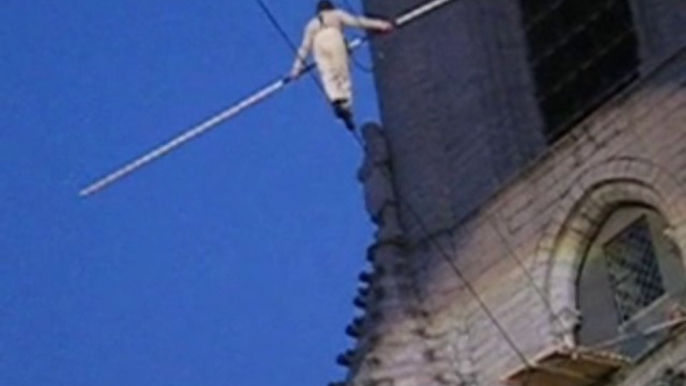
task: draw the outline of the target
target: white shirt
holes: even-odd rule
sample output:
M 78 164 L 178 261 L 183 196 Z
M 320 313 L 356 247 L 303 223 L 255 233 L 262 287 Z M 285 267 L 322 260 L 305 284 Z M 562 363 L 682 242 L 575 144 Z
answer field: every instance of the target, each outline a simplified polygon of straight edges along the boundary
M 342 32 L 344 27 L 348 27 L 372 30 L 385 30 L 388 26 L 388 22 L 380 20 L 358 16 L 354 16 L 342 10 L 335 9 L 321 12 L 306 25 L 303 40 L 299 49 L 291 72 L 293 75 L 298 74 L 302 71 L 306 63 L 307 58 L 311 50 L 317 34 L 321 31 L 328 28 L 334 28 Z

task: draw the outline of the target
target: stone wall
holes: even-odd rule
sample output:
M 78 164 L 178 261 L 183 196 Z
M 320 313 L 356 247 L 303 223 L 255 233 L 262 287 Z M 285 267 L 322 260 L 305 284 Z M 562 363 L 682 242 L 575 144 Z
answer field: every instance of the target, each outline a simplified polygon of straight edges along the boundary
M 516 1 L 457 0 L 452 5 L 373 43 L 384 130 L 372 125 L 365 128 L 369 154 L 360 173 L 371 218 L 378 227 L 377 243 L 368 250 L 372 270 L 359 297 L 363 313 L 347 330 L 357 341 L 356 347 L 338 359 L 351 370 L 346 385 L 365 386 L 498 385 L 506 373 L 551 345 L 575 345 L 573 330 L 580 320 L 576 302 L 576 282 L 584 250 L 610 211 L 624 203 L 640 203 L 658 210 L 670 225 L 670 233 L 686 257 L 686 9 L 679 0 L 631 0 L 637 21 L 643 62 L 641 78 L 550 146 L 540 134 L 541 120 L 534 100 Z M 613 383 L 638 386 L 657 377 L 669 366 L 683 367 L 686 354 L 679 338 L 663 346 L 647 359 L 619 373 Z M 418 0 L 366 0 L 366 8 L 376 14 L 396 15 L 425 2 Z
M 394 304 L 392 316 L 371 324 L 382 328 L 373 343 L 359 352 L 358 362 L 364 364 L 371 357 L 375 358 L 374 366 L 360 366 L 350 379 L 383 380 L 395 385 L 461 384 L 465 379 L 484 385 L 497 385 L 508 370 L 521 365 L 520 353 L 530 358 L 547 346 L 573 341 L 569 330 L 577 323 L 576 280 L 584 250 L 609 211 L 623 203 L 640 203 L 653 207 L 664 216 L 681 250 L 686 252 L 686 52 L 680 52 L 595 113 L 541 156 L 512 182 L 501 188 L 477 213 L 461 223 L 430 234 L 420 240 L 392 241 L 397 246 L 385 259 L 373 260 L 389 278 L 402 280 L 406 289 L 369 305 L 369 312 L 383 309 L 380 304 Z M 464 277 L 502 326 L 500 332 L 458 276 Z M 657 357 L 672 358 L 678 345 L 667 345 Z M 423 212 L 417 210 L 417 216 L 408 214 L 405 221 L 428 221 Z M 401 275 L 386 265 L 401 261 L 405 271 Z M 622 373 L 625 379 L 638 378 L 641 364 L 636 371 Z M 505 342 L 503 331 L 514 343 L 519 354 Z M 382 241 L 375 249 L 387 248 L 389 244 Z M 649 377 L 644 370 L 639 375 Z

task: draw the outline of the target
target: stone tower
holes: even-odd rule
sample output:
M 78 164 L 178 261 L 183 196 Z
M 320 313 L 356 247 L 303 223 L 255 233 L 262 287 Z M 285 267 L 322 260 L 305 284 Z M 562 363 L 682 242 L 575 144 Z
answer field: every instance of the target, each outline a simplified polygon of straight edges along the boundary
M 360 275 L 359 296 L 354 300 L 361 313 L 345 330 L 356 342 L 337 361 L 350 370 L 342 385 L 361 386 L 500 385 L 683 385 L 686 378 L 686 337 L 683 327 L 686 290 L 686 6 L 682 0 L 455 0 L 388 36 L 374 39 L 372 48 L 383 122 L 364 127 L 368 153 L 359 174 L 371 219 L 378 227 L 375 244 L 368 251 L 371 270 Z M 368 14 L 397 16 L 431 0 L 365 0 Z

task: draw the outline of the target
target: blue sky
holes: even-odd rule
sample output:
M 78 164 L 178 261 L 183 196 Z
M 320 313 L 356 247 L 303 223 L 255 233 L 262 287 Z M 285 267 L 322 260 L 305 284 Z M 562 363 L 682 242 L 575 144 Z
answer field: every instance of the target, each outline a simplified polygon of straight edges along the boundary
M 84 201 L 76 193 L 86 184 L 229 105 L 289 69 L 293 55 L 253 1 L 123 0 L 20 1 L 4 0 L 0 6 L 0 227 L 0 386 L 32 386 L 321 385 L 344 376 L 333 359 L 351 344 L 342 331 L 355 312 L 351 303 L 372 232 L 355 175 L 361 160 L 360 149 L 332 116 L 318 89 L 309 78 L 95 197 Z M 269 4 L 290 35 L 299 41 L 302 26 L 311 14 L 314 0 L 270 0 Z M 369 74 L 355 73 L 357 113 L 361 120 L 376 119 L 376 99 Z M 360 52 L 360 60 L 369 63 L 367 52 Z

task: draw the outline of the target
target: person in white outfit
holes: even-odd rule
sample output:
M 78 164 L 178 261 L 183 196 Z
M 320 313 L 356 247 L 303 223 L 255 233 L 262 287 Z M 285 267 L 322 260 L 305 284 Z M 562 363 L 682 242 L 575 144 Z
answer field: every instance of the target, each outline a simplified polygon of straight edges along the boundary
M 351 27 L 374 31 L 386 32 L 393 30 L 393 24 L 387 21 L 352 15 L 335 7 L 331 1 L 323 0 L 318 2 L 316 9 L 316 16 L 307 25 L 304 32 L 304 37 L 291 71 L 290 78 L 294 79 L 302 75 L 309 53 L 313 51 L 314 60 L 319 72 L 324 89 L 337 117 L 343 120 L 349 130 L 354 130 L 354 123 L 352 117 L 352 86 L 350 77 L 349 54 L 347 43 L 343 33 L 344 27 Z

